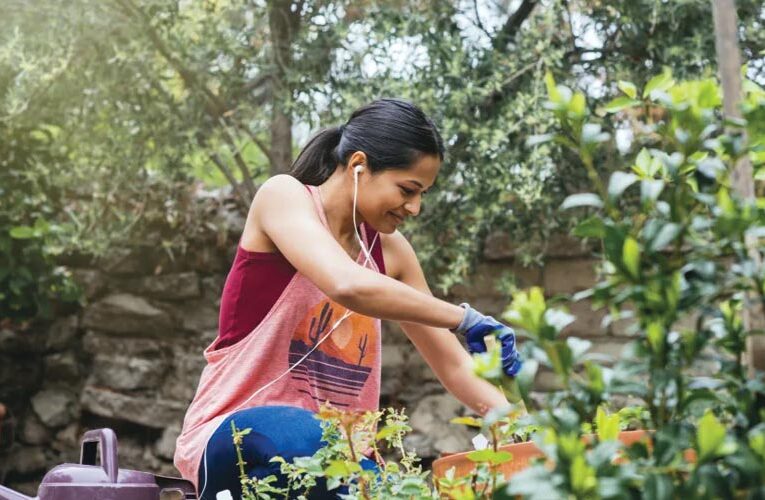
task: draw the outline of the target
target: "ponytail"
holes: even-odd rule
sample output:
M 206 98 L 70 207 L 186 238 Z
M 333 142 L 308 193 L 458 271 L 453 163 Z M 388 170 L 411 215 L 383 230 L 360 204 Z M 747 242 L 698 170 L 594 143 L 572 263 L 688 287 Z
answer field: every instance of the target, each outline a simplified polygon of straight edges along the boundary
M 337 154 L 337 148 L 342 137 L 343 126 L 324 129 L 313 136 L 302 150 L 292 165 L 290 174 L 304 184 L 317 186 L 322 184 L 332 175 L 340 161 Z
M 357 151 L 365 152 L 367 159 L 367 168 L 376 173 L 388 169 L 407 169 L 423 155 L 436 155 L 443 161 L 445 151 L 443 141 L 435 125 L 421 109 L 409 102 L 398 99 L 379 99 L 355 110 L 346 124 L 322 130 L 310 139 L 293 164 L 290 174 L 304 184 L 321 185 L 334 173 L 338 166 L 345 166 L 351 155 Z

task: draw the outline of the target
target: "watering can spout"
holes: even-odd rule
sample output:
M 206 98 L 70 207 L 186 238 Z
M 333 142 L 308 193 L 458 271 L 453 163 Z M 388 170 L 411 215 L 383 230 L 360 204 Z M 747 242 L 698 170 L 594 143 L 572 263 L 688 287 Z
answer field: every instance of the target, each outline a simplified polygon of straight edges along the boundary
M 12 490 L 1 485 L 0 486 L 0 500 L 33 500 L 37 497 L 29 497 Z

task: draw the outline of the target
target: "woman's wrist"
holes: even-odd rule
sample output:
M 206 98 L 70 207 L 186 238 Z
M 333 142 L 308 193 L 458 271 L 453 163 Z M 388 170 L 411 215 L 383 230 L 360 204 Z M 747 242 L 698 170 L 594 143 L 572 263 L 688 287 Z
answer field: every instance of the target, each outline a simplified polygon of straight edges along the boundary
M 458 305 L 450 304 L 453 313 L 450 317 L 450 322 L 449 330 L 454 334 L 462 324 L 465 318 L 467 313 L 467 309 L 462 305 Z

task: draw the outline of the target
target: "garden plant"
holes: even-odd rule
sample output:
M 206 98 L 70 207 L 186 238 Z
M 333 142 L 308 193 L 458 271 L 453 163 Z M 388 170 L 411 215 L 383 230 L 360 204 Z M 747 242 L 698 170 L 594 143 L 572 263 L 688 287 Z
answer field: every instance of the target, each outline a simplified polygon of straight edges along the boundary
M 474 357 L 476 372 L 503 387 L 511 402 L 523 398 L 531 413 L 520 417 L 516 407 L 495 409 L 481 419 L 456 419 L 454 423 L 482 427 L 489 446 L 467 454 L 478 465 L 471 475 L 428 478 L 415 453 L 404 449 L 402 437 L 409 429 L 403 412 L 391 409 L 359 415 L 326 407 L 320 412 L 327 445 L 313 456 L 280 464 L 290 483 L 275 488 L 275 477 L 258 480 L 241 475 L 247 498 L 297 497 L 306 494 L 317 480 L 326 480 L 330 488 L 344 487 L 347 498 L 692 498 L 765 498 L 765 385 L 762 372 L 748 373 L 745 366 L 746 338 L 764 333 L 744 320 L 745 312 L 755 316 L 765 302 L 765 269 L 762 265 L 761 242 L 765 235 L 765 198 L 758 184 L 755 199 L 742 199 L 732 190 L 730 178 L 736 162 L 746 157 L 754 166 L 755 182 L 765 178 L 765 92 L 752 81 L 744 82 L 743 121 L 722 118 L 720 89 L 714 78 L 677 82 L 666 69 L 641 88 L 623 80 L 616 85 L 625 94 L 594 112 L 588 109 L 585 95 L 558 84 L 547 74 L 548 107 L 559 126 L 555 133 L 529 138 L 529 147 L 545 142 L 574 151 L 591 182 L 592 192 L 570 195 L 560 208 L 584 212 L 573 233 L 600 254 L 597 285 L 572 297 L 546 298 L 542 289 L 516 290 L 503 317 L 523 339 L 524 367 L 516 379 L 502 378 L 498 349 Z M 591 342 L 565 334 L 575 317 L 567 312 L 566 302 L 585 300 L 606 311 L 602 329 L 621 328 L 634 338 L 617 361 L 590 352 Z M 499 472 L 500 466 L 514 458 L 504 445 L 531 438 L 544 455 L 508 479 Z M 605 151 L 616 149 L 615 134 L 602 126 L 606 115 L 633 132 L 629 152 L 618 155 L 618 164 L 600 165 Z M 562 389 L 549 394 L 541 405 L 535 405 L 529 394 L 538 371 L 552 370 Z M 626 447 L 618 439 L 620 430 L 645 429 L 647 437 Z M 370 448 L 380 470 L 362 470 L 358 463 L 361 452 Z M 398 450 L 399 460 L 382 460 L 381 448 Z M 235 438 L 247 430 L 233 429 Z

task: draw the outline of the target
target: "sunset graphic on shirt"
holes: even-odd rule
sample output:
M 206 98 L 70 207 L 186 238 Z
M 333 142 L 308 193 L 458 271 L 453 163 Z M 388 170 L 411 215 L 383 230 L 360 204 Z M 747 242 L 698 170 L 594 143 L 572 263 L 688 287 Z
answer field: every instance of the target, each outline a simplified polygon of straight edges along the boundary
M 354 313 L 343 321 L 313 352 L 292 371 L 292 379 L 305 382 L 307 389 L 298 391 L 309 395 L 316 401 L 327 401 L 338 406 L 350 406 L 357 398 L 368 378 L 377 359 L 378 332 L 373 318 Z M 320 340 L 325 338 L 334 325 L 346 313 L 346 308 L 327 299 L 315 305 L 298 324 L 293 334 L 289 352 L 289 363 L 291 367 L 310 351 Z

